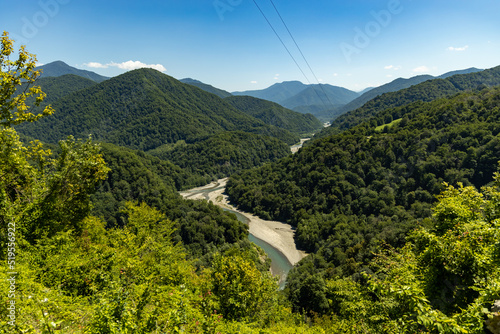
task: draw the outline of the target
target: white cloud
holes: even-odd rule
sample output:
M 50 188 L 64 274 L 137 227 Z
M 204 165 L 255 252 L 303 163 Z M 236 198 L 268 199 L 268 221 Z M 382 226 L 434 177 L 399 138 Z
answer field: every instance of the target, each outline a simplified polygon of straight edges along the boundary
M 418 67 L 414 69 L 413 68 L 413 72 L 417 73 L 421 73 L 428 72 L 431 70 L 426 66 L 420 66 Z
M 252 81 L 249 83 L 253 84 L 257 84 L 259 82 L 255 81 Z
M 394 76 L 389 74 L 385 76 L 388 78 L 392 78 Z
M 470 47 L 467 45 L 463 47 L 453 47 L 451 46 L 447 48 L 447 50 L 452 51 L 464 51 L 468 49 Z
M 164 72 L 166 71 L 166 69 L 163 65 L 159 64 L 146 64 L 139 61 L 134 61 L 130 60 L 125 62 L 119 63 L 115 63 L 113 62 L 108 65 L 113 66 L 126 70 L 132 70 L 142 68 L 150 68 L 155 69 L 159 71 Z
M 338 73 L 334 73 L 333 76 L 336 77 L 338 76 Z
M 91 62 L 83 64 L 84 66 L 92 68 L 108 68 L 108 65 L 106 65 L 96 62 Z
M 389 66 L 385 66 L 384 69 L 389 70 L 399 70 L 403 67 L 401 66 L 387 65 Z
M 134 61 L 130 60 L 125 62 L 119 63 L 112 62 L 107 64 L 103 64 L 96 62 L 91 62 L 83 64 L 84 66 L 92 68 L 101 68 L 103 69 L 111 67 L 116 67 L 128 71 L 141 68 L 151 68 L 163 72 L 167 71 L 163 65 L 159 64 L 146 64 L 139 61 Z
M 279 78 L 280 74 L 275 74 L 274 80 L 279 80 Z

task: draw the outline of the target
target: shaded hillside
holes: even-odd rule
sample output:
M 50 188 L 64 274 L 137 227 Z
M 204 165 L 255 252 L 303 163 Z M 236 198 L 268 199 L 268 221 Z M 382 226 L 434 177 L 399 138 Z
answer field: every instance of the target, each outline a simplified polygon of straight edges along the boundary
M 146 151 L 168 143 L 174 143 L 180 140 L 192 141 L 223 131 L 233 131 L 238 130 L 276 137 L 290 144 L 297 142 L 299 138 L 285 130 L 270 126 L 236 109 L 218 97 L 193 86 L 181 83 L 173 78 L 152 69 L 139 69 L 124 74 L 88 88 L 63 97 L 52 104 L 56 112 L 51 116 L 32 124 L 28 124 L 18 127 L 19 132 L 47 142 L 55 142 L 69 135 L 84 137 L 91 135 L 96 139 Z
M 417 101 L 421 101 L 428 102 L 443 97 L 451 96 L 462 91 L 479 88 L 484 85 L 489 87 L 493 86 L 500 85 L 500 66 L 483 71 L 467 74 L 454 75 L 445 79 L 437 79 L 429 80 L 405 89 L 395 92 L 386 93 L 371 100 L 362 107 L 347 113 L 339 117 L 333 121 L 331 127 L 324 129 L 317 137 L 325 136 L 356 126 L 381 111 L 388 108 L 402 106 Z
M 250 210 L 264 218 L 286 221 L 297 227 L 296 240 L 298 245 L 316 254 L 305 259 L 288 277 L 294 289 L 299 289 L 317 274 L 323 278 L 356 275 L 361 270 L 369 270 L 367 265 L 381 243 L 402 247 L 408 232 L 417 226 L 417 222 L 431 215 L 430 209 L 443 187 L 443 183 L 473 185 L 478 188 L 490 182 L 500 159 L 500 87 L 465 92 L 450 98 L 442 98 L 432 102 L 415 102 L 406 106 L 381 111 L 376 117 L 340 134 L 318 139 L 295 154 L 277 162 L 233 176 L 228 183 L 227 191 L 231 199 L 243 209 Z M 289 293 L 295 295 L 300 291 L 294 290 Z M 375 127 L 384 123 L 386 127 Z
M 150 154 L 172 162 L 188 173 L 205 178 L 207 182 L 232 175 L 234 173 L 262 165 L 264 163 L 274 161 L 290 154 L 289 146 L 277 139 L 243 132 L 224 132 L 212 136 L 192 144 L 178 143 L 171 148 L 167 145 L 148 152 Z
M 303 114 L 287 109 L 276 103 L 248 96 L 233 96 L 225 99 L 225 101 L 241 111 L 263 121 L 264 123 L 288 130 L 288 131 L 299 134 L 311 133 L 321 128 L 322 123 L 311 114 Z
M 97 84 L 96 82 L 86 78 L 72 74 L 68 74 L 57 77 L 44 77 L 37 79 L 36 84 L 40 86 L 47 95 L 44 101 L 44 105 L 53 103 L 59 99 L 65 96 L 92 86 Z
M 62 61 L 56 61 L 54 62 L 37 67 L 36 70 L 43 70 L 41 78 L 50 77 L 59 77 L 64 75 L 71 74 L 79 76 L 93 81 L 99 83 L 110 78 L 99 75 L 94 72 L 85 70 L 81 70 L 74 67 L 68 65 Z
M 226 91 L 204 83 L 194 79 L 189 78 L 185 78 L 185 79 L 178 80 L 183 83 L 189 84 L 197 87 L 205 91 L 216 95 L 222 98 L 226 98 L 227 97 L 232 96 L 232 94 Z

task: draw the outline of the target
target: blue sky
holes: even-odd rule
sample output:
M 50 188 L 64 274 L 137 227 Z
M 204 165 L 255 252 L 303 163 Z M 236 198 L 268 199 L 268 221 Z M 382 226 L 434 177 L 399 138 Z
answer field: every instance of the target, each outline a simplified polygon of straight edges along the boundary
M 285 49 L 252 0 L 98 0 L 0 0 L 0 31 L 6 30 L 19 44 L 25 44 L 30 52 L 37 54 L 40 64 L 62 59 L 71 66 L 94 71 L 105 76 L 114 76 L 136 67 L 147 66 L 155 68 L 178 79 L 190 77 L 229 91 L 263 89 L 277 82 L 297 80 L 307 83 L 317 82 L 283 25 L 270 0 L 255 0 L 276 30 L 304 73 L 305 77 Z M 357 90 L 386 83 L 400 77 L 406 78 L 421 74 L 439 75 L 449 71 L 471 67 L 488 68 L 500 65 L 500 0 L 302 0 L 272 0 L 320 82 Z

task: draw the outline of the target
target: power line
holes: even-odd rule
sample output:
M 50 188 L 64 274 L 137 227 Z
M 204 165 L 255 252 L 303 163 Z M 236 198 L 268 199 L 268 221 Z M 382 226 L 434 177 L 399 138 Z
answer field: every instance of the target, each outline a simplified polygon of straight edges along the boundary
M 302 69 L 289 50 L 271 23 L 268 19 L 255 0 L 253 0 L 254 3 L 261 13 L 267 22 L 286 50 L 292 59 L 303 75 L 306 79 L 309 84 L 311 84 L 309 80 Z
M 323 87 L 320 83 L 317 77 L 311 67 L 305 56 L 302 51 L 292 34 L 277 8 L 274 3 L 273 0 L 270 0 L 271 3 L 282 22 L 289 34 L 294 43 L 308 67 L 310 71 L 313 75 L 320 88 L 330 103 L 330 105 L 334 105 L 333 104 L 329 97 L 326 93 Z M 318 96 L 326 106 L 326 105 L 323 100 L 319 94 L 317 94 Z

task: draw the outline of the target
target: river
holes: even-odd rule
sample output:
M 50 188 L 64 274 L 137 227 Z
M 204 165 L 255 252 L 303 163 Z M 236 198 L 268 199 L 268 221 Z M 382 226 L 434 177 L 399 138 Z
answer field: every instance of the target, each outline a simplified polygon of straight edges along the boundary
M 238 219 L 249 226 L 249 240 L 253 242 L 263 249 L 271 260 L 271 270 L 272 274 L 279 277 L 280 287 L 283 288 L 285 283 L 286 277 L 291 268 L 301 259 L 307 255 L 303 252 L 297 250 L 293 237 L 294 232 L 290 225 L 274 221 L 267 221 L 248 213 L 239 210 L 228 203 L 227 197 L 224 193 L 227 179 L 221 179 L 208 185 L 179 193 L 186 199 L 205 199 L 211 201 L 225 210 L 235 214 Z

